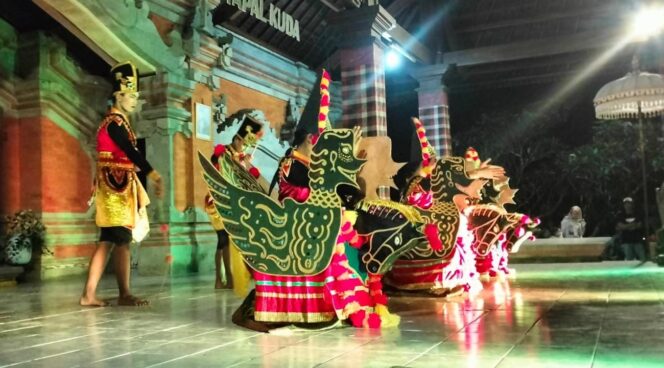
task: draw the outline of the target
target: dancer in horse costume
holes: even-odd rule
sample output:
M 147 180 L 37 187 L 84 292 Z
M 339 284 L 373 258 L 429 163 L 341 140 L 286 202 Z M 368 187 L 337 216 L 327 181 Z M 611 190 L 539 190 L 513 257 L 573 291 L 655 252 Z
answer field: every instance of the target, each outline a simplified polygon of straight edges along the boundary
M 360 137 L 355 130 L 343 129 L 329 129 L 327 119 L 329 108 L 329 93 L 321 93 L 318 134 L 311 138 L 313 146 L 309 160 L 299 157 L 298 164 L 307 168 L 299 173 L 308 177 L 308 189 L 305 180 L 285 175 L 282 181 L 290 181 L 290 186 L 282 185 L 280 196 L 284 203 L 279 203 L 268 197 L 251 176 L 237 168 L 237 164 L 228 158 L 219 161 L 223 169 L 218 171 L 201 155 L 200 159 L 211 194 L 226 229 L 252 271 L 256 282 L 256 289 L 247 298 L 234 317 L 235 321 L 245 326 L 263 331 L 282 323 L 332 323 L 346 320 L 356 327 L 385 327 L 397 324 L 399 319 L 387 312 L 384 300 L 351 264 L 346 255 L 346 242 L 359 247 L 365 237 L 359 237 L 352 227 L 353 216 L 342 208 L 342 201 L 337 192 L 338 187 L 345 185 L 357 188 L 356 175 L 363 164 L 354 151 Z M 329 77 L 325 76 L 321 83 L 321 92 L 327 92 Z M 403 228 L 411 228 L 417 226 L 407 218 Z M 368 259 L 382 259 L 386 257 L 376 255 L 380 247 L 376 247 L 377 251 Z M 385 270 L 379 266 L 377 271 Z

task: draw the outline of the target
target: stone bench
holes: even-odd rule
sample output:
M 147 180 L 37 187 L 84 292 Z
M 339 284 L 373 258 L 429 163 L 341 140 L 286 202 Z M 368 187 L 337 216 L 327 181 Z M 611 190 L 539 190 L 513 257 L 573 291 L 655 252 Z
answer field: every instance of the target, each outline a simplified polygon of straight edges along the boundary
M 588 238 L 547 238 L 524 242 L 517 253 L 513 253 L 509 255 L 510 262 L 517 263 L 544 262 L 570 262 L 601 261 L 606 244 L 610 239 L 610 237 L 592 237 Z

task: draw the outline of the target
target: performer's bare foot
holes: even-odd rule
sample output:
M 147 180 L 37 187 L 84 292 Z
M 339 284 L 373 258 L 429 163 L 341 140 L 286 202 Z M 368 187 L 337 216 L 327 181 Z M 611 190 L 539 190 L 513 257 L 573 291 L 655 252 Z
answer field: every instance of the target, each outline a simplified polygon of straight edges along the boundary
M 149 300 L 139 298 L 132 295 L 128 295 L 124 296 L 118 297 L 118 305 L 121 306 L 146 306 L 150 304 Z
M 228 285 L 227 283 L 223 283 L 220 278 L 215 281 L 215 289 L 232 289 L 232 285 Z
M 81 296 L 79 303 L 82 306 L 99 307 L 103 307 L 109 305 L 105 301 L 98 299 L 95 297 L 91 298 L 86 296 Z

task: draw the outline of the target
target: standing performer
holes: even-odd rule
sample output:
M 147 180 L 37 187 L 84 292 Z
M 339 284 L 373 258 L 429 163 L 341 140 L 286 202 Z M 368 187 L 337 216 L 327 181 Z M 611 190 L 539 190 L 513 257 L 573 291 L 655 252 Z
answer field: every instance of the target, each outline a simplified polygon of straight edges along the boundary
M 225 146 L 220 144 L 216 146 L 210 160 L 219 171 L 220 167 L 219 161 L 222 155 L 230 155 L 230 158 L 248 171 L 255 178 L 259 177 L 260 173 L 256 167 L 252 166 L 250 162 L 251 156 L 244 153 L 245 146 L 255 145 L 260 137 L 262 125 L 247 114 L 245 117 L 238 131 L 233 137 L 231 144 Z M 213 227 L 217 234 L 217 249 L 215 255 L 215 289 L 233 289 L 233 279 L 231 271 L 231 258 L 228 233 L 225 229 L 221 218 L 215 207 L 213 198 L 208 194 L 205 198 L 205 208 Z M 226 282 L 222 282 L 221 273 L 222 257 L 223 261 L 225 278 Z
M 114 263 L 119 292 L 118 305 L 140 306 L 150 304 L 147 300 L 133 296 L 130 291 L 130 253 L 129 244 L 139 231 L 146 235 L 147 219 L 144 208 L 150 203 L 147 194 L 137 176 L 136 171 L 142 171 L 155 186 L 155 194 L 160 197 L 163 190 L 161 176 L 146 160 L 136 147 L 136 137 L 127 116 L 135 110 L 138 100 L 138 74 L 135 66 L 128 62 L 123 62 L 113 67 L 110 72 L 113 85 L 113 105 L 103 120 L 97 132 L 97 165 L 95 181 L 96 223 L 101 230 L 99 241 L 90 261 L 87 282 L 79 303 L 84 306 L 106 306 L 105 302 L 97 298 L 96 289 L 105 267 L 108 254 L 115 248 Z
M 359 137 L 349 129 L 329 130 L 329 75 L 324 71 L 321 79 L 317 134 L 298 131 L 294 149 L 279 165 L 277 179 L 280 183 L 280 203 L 274 200 L 235 164 L 225 157 L 221 171 L 216 170 L 211 162 L 199 155 L 204 174 L 216 207 L 230 236 L 247 265 L 252 269 L 255 287 L 231 318 L 235 324 L 263 332 L 284 324 L 303 323 L 319 327 L 347 320 L 356 327 L 383 327 L 396 324 L 394 318 L 384 325 L 380 315 L 376 311 L 371 292 L 358 272 L 353 269 L 345 252 L 346 243 L 362 244 L 352 226 L 351 215 L 343 209 L 341 199 L 335 190 L 341 185 L 356 186 L 356 176 L 363 163 L 354 153 Z

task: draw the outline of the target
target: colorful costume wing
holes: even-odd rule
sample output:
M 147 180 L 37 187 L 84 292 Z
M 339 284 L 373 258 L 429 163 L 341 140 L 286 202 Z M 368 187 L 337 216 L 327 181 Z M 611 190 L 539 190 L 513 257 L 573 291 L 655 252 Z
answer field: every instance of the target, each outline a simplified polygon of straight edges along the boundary
M 243 189 L 247 191 L 252 191 L 267 194 L 265 190 L 251 174 L 242 166 L 232 159 L 230 155 L 223 155 L 219 163 L 220 167 L 219 171 L 225 180 L 236 187 Z
M 322 272 L 330 263 L 340 228 L 341 216 L 341 208 L 324 208 L 298 203 L 292 200 L 286 200 L 283 206 L 261 192 L 248 190 L 239 187 L 226 180 L 203 155 L 199 153 L 199 159 L 204 172 L 204 177 L 226 229 L 249 266 L 258 271 L 269 274 L 289 276 L 304 275 L 312 275 Z M 238 183 L 251 184 L 237 175 Z M 232 170 L 237 174 L 240 170 Z

